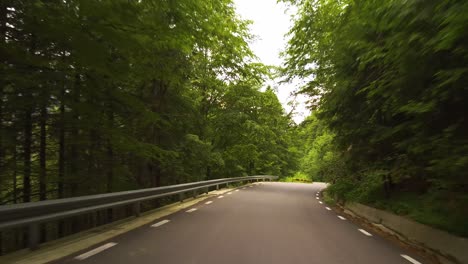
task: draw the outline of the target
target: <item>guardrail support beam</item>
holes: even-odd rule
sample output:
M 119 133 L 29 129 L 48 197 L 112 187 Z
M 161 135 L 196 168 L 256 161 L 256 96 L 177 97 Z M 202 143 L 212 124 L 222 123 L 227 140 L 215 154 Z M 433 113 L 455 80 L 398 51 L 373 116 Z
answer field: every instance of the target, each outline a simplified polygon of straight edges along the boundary
M 37 223 L 29 225 L 28 230 L 28 246 L 30 250 L 34 250 L 38 249 L 39 245 L 40 231 L 39 225 L 40 224 Z

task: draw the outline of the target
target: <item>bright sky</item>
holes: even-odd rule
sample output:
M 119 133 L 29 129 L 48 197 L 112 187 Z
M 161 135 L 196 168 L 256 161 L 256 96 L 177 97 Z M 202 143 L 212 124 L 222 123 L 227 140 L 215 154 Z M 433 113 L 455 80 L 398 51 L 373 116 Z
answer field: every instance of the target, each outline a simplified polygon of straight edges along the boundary
M 277 0 L 234 0 L 238 12 L 243 19 L 253 20 L 253 24 L 250 27 L 252 33 L 257 36 L 257 40 L 251 44 L 251 48 L 255 54 L 259 57 L 262 63 L 269 65 L 282 66 L 282 60 L 279 54 L 286 46 L 286 40 L 284 36 L 292 25 L 290 16 L 295 10 L 291 8 L 288 9 L 286 5 L 282 3 L 277 3 Z M 277 89 L 277 96 L 288 114 L 292 107 L 287 103 L 294 99 L 289 95 L 296 89 L 296 84 L 284 84 L 272 83 L 271 86 Z M 303 95 L 296 99 L 296 105 L 295 114 L 293 118 L 296 123 L 302 122 L 310 113 L 305 104 L 306 99 Z

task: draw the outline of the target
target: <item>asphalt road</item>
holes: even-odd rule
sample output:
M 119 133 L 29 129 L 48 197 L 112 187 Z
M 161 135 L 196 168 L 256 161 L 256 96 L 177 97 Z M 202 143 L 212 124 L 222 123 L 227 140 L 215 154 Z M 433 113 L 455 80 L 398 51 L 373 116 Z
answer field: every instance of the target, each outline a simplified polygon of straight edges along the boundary
M 335 264 L 339 263 L 354 264 L 365 264 L 369 263 L 390 264 L 426 263 L 413 253 L 409 252 L 392 242 L 386 240 L 364 227 L 360 227 L 327 208 L 315 195 L 323 188 L 324 184 L 263 183 L 233 191 L 231 194 L 224 194 L 222 198 L 216 197 L 205 200 L 187 209 L 157 220 L 153 223 L 127 233 L 54 263 L 102 263 L 106 264 L 125 263 L 143 264 L 147 263 L 202 264 L 238 263 L 247 264 Z

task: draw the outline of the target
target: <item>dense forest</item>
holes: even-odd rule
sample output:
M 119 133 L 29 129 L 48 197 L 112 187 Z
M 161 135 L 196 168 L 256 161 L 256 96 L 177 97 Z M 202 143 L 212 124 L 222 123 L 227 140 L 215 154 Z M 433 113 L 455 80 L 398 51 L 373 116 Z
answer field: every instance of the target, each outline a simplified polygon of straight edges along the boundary
M 240 18 L 231 0 L 98 0 L 9 0 L 0 3 L 0 204 L 10 204 L 168 185 L 209 179 L 264 174 L 329 182 L 328 194 L 339 203 L 356 201 L 404 215 L 421 222 L 464 236 L 468 235 L 468 124 L 468 2 L 461 0 L 430 1 L 376 0 L 279 0 L 297 7 L 283 56 L 286 64 L 278 71 L 260 63 L 248 46 L 254 38 L 249 31 L 249 22 Z M 297 126 L 283 108 L 271 87 L 265 87 L 265 81 L 279 75 L 287 82 L 298 78 L 306 83 L 296 92 L 308 95 L 312 114 Z M 14 234 L 18 239 L 17 244 L 27 238 Z
M 287 116 L 272 89 L 263 87 L 263 80 L 270 77 L 272 69 L 257 62 L 248 45 L 252 38 L 248 30 L 248 22 L 237 16 L 231 0 L 183 0 L 173 1 L 151 0 L 138 1 L 116 0 L 64 0 L 30 1 L 1 1 L 0 12 L 0 55 L 1 60 L 0 87 L 0 204 L 17 203 L 158 186 L 209 179 L 259 174 L 286 175 L 295 170 L 297 153 L 289 146 L 291 119 Z
M 298 136 L 305 145 L 300 163 L 301 171 L 314 179 L 328 181 L 331 185 L 328 191 L 339 201 L 358 201 L 405 215 L 424 223 L 429 224 L 463 235 L 468 235 L 468 178 L 466 174 L 468 167 L 468 2 L 463 0 L 430 1 L 374 0 L 292 0 L 287 2 L 298 6 L 298 12 L 294 17 L 294 25 L 289 34 L 289 41 L 284 56 L 287 61 L 282 73 L 287 80 L 298 78 L 308 81 L 299 91 L 310 95 L 313 114 L 298 129 Z

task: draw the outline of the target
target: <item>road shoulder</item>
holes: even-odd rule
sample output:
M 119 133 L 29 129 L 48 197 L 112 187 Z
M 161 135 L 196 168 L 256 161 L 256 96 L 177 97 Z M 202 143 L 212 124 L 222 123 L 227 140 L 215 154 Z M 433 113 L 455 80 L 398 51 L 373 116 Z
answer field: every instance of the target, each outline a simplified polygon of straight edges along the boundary
M 150 223 L 156 220 L 177 212 L 194 205 L 206 199 L 235 190 L 231 188 L 209 192 L 208 194 L 203 194 L 194 199 L 188 199 L 182 203 L 178 202 L 143 213 L 140 217 L 135 217 L 124 219 L 119 221 L 95 228 L 73 235 L 46 243 L 42 244 L 39 249 L 32 251 L 28 249 L 24 249 L 4 256 L 0 256 L 0 263 L 31 264 L 46 263 L 54 261 L 86 249 L 122 234 Z

